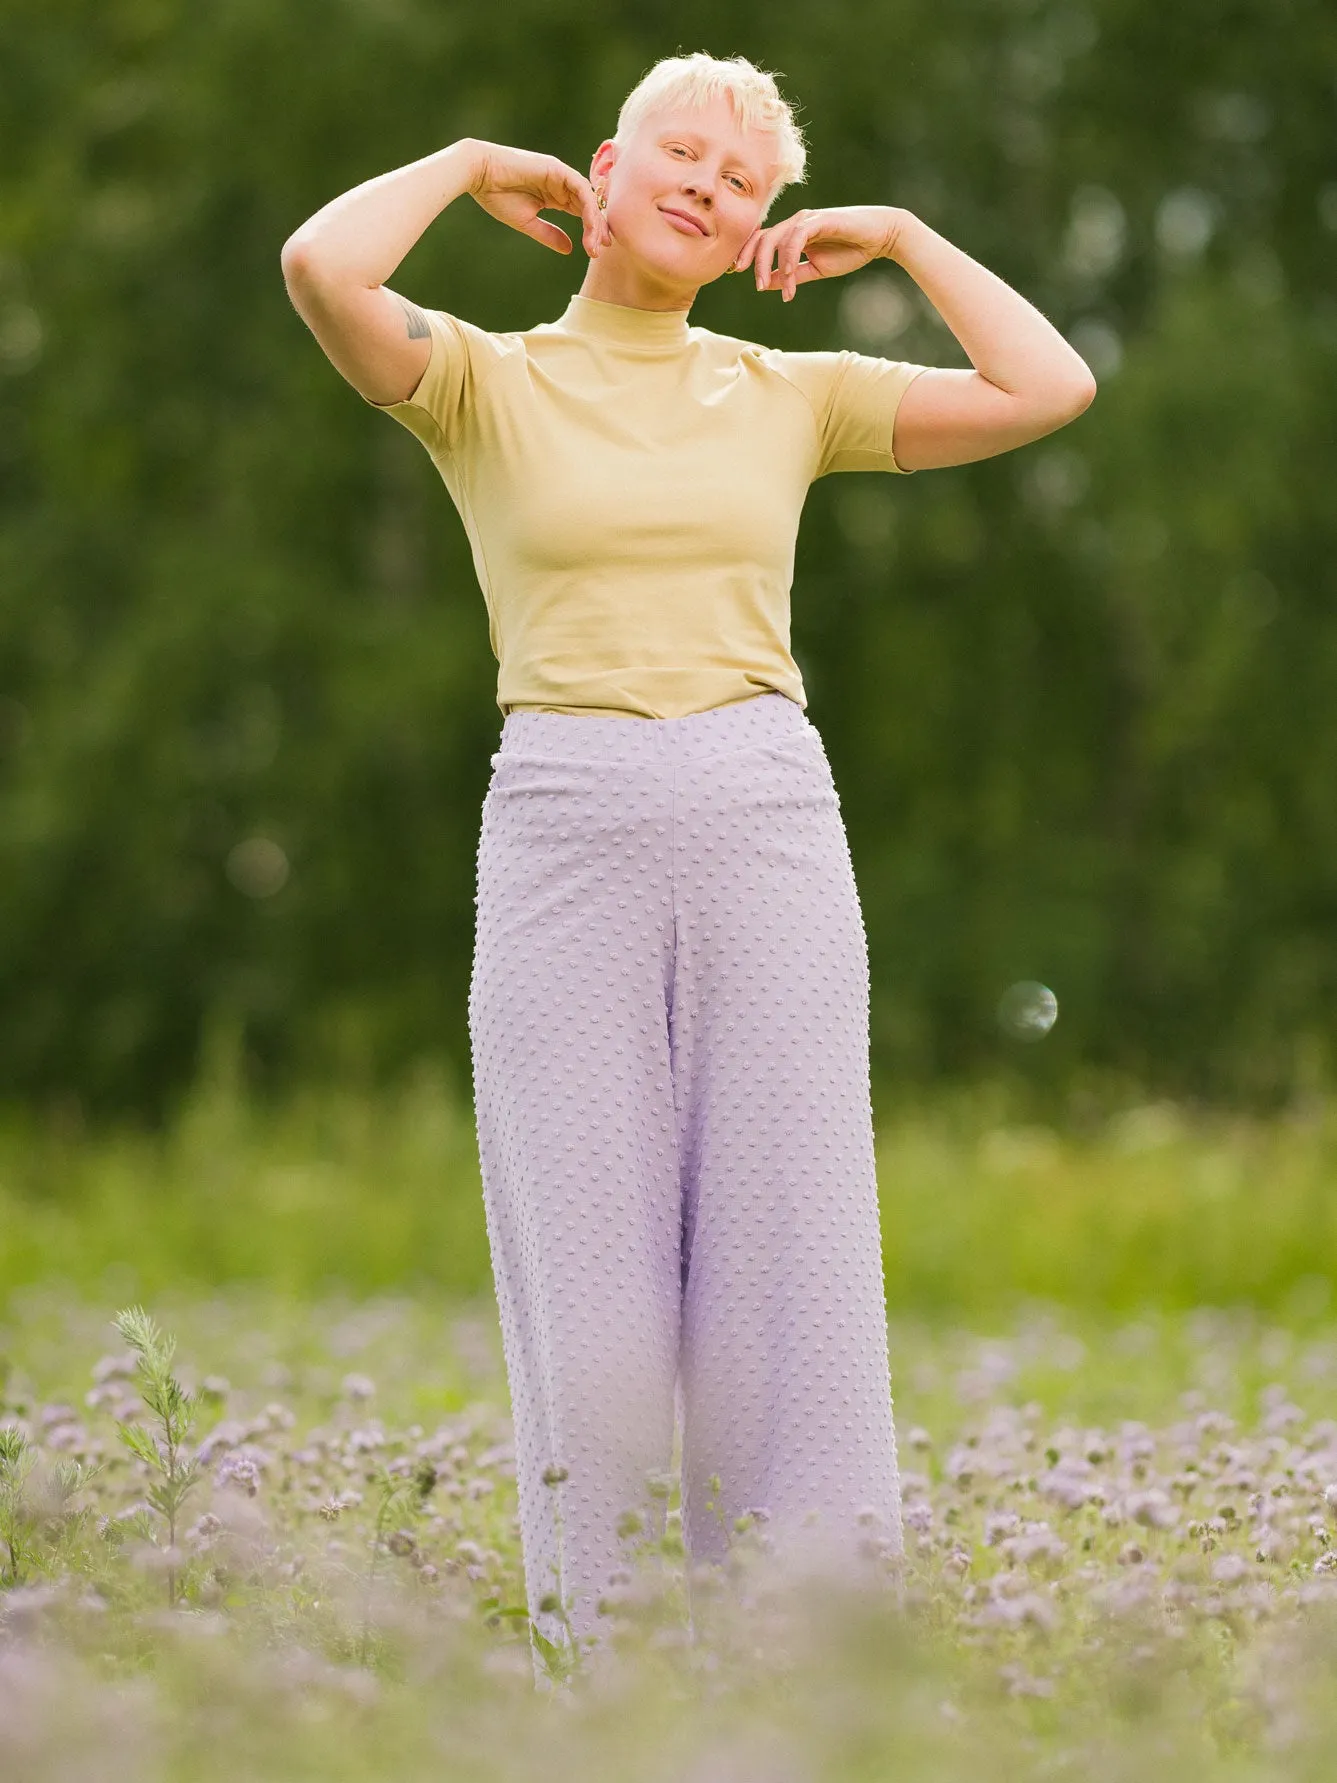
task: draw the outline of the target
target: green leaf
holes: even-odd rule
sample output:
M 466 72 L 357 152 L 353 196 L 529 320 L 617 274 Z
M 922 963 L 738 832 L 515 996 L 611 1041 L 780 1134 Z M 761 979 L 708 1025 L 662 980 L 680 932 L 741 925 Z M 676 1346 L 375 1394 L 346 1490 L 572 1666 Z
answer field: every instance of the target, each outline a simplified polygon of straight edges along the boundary
M 0 1431 L 0 1465 L 11 1466 L 19 1460 L 29 1446 L 27 1437 L 16 1428 L 9 1426 Z
M 124 1424 L 118 1427 L 118 1435 L 123 1444 L 136 1455 L 159 1470 L 163 1465 L 162 1459 L 152 1435 L 142 1425 Z

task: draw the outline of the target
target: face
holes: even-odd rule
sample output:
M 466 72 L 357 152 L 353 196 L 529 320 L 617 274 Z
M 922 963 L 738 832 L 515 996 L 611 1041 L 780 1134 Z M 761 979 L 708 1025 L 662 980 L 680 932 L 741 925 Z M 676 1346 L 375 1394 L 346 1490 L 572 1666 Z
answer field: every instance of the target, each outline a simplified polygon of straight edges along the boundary
M 591 181 L 597 191 L 606 188 L 608 224 L 614 242 L 608 256 L 630 257 L 641 274 L 670 289 L 692 291 L 724 274 L 760 223 L 775 168 L 776 140 L 769 130 L 742 130 L 727 96 L 720 95 L 703 107 L 666 109 L 643 118 L 627 143 L 619 149 L 609 140 L 601 145 L 592 162 Z

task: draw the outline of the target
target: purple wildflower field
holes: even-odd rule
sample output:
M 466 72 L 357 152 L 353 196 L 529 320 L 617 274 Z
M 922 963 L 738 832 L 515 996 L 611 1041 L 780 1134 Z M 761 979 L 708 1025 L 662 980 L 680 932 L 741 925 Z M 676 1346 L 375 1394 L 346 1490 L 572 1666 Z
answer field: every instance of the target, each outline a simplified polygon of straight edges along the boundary
M 698 1783 L 818 1783 L 879 1777 L 1324 1778 L 1337 1723 L 1337 1331 L 1315 1322 L 1302 1332 L 1251 1314 L 1204 1311 L 1094 1324 L 1036 1305 L 985 1335 L 935 1323 L 892 1323 L 907 1554 L 873 1594 L 816 1585 L 786 1596 L 768 1575 L 764 1518 L 740 1520 L 728 1566 L 693 1573 L 695 1627 L 684 1620 L 685 1556 L 668 1475 L 646 1485 L 670 1500 L 664 1540 L 639 1540 L 628 1517 L 627 1561 L 604 1600 L 605 1641 L 560 1680 L 536 1689 L 526 1625 L 506 1392 L 491 1308 L 410 1298 L 305 1303 L 238 1290 L 115 1314 L 50 1288 L 13 1294 L 0 1352 L 0 1775 L 28 1780 L 195 1777 L 630 1777 Z

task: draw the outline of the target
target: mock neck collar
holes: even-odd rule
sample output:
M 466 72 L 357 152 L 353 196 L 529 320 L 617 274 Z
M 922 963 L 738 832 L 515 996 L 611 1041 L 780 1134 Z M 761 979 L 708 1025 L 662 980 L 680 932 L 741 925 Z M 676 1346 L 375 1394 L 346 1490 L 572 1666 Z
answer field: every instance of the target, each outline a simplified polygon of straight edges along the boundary
M 625 345 L 658 347 L 684 345 L 687 341 L 689 329 L 686 311 L 662 311 L 615 304 L 577 294 L 572 295 L 560 323 L 568 331 Z

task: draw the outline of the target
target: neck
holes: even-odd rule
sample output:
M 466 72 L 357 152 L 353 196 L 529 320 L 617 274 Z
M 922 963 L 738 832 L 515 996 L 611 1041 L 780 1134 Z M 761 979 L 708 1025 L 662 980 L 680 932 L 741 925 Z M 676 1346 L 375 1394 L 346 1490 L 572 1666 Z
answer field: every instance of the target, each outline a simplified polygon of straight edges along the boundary
M 599 256 L 589 262 L 579 294 L 597 301 L 646 310 L 678 312 L 686 316 L 697 294 L 697 289 L 666 280 L 633 262 L 614 245 L 604 248 Z

